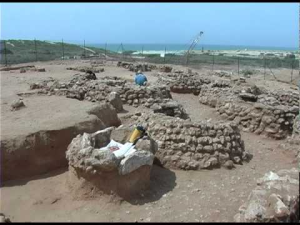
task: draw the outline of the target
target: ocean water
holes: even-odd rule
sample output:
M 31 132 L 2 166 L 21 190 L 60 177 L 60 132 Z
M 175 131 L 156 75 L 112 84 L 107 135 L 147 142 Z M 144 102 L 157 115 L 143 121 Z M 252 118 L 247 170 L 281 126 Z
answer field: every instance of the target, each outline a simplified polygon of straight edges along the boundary
M 128 44 L 124 43 L 123 46 L 123 50 L 126 51 L 136 51 L 136 53 L 140 53 L 143 51 L 144 54 L 158 54 L 162 53 L 166 51 L 168 53 L 182 53 L 187 50 L 189 49 L 189 45 L 185 44 Z M 221 45 L 203 45 L 199 44 L 193 49 L 196 50 L 209 50 L 213 51 L 220 50 L 258 50 L 279 51 L 297 51 L 297 48 L 274 47 L 252 46 L 243 46 Z M 109 50 L 117 52 L 122 52 L 122 48 L 121 44 L 107 44 L 106 49 Z M 96 47 L 101 48 L 105 48 L 105 43 L 103 44 L 86 44 L 86 46 Z

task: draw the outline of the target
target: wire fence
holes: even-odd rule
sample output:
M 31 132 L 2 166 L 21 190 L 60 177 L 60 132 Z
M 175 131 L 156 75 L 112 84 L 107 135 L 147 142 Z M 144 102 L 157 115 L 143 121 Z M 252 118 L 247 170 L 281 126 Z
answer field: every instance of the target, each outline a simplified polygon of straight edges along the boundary
M 233 56 L 226 55 L 212 51 L 203 51 L 197 54 L 192 53 L 188 54 L 180 55 L 172 53 L 165 47 L 163 54 L 143 54 L 147 50 L 142 46 L 138 53 L 140 54 L 131 54 L 134 52 L 125 45 L 121 43 L 112 50 L 111 46 L 107 44 L 95 47 L 83 40 L 81 44 L 66 44 L 73 43 L 69 40 L 63 40 L 57 42 L 34 40 L 3 40 L 0 42 L 1 64 L 7 66 L 15 64 L 39 61 L 60 60 L 93 59 L 147 63 L 182 65 L 197 69 L 204 69 L 212 71 L 222 70 L 234 72 L 239 75 L 244 75 L 249 76 L 256 73 L 261 73 L 265 76 L 271 76 L 275 79 L 282 79 L 288 82 L 293 82 L 299 79 L 299 61 L 294 54 L 290 54 L 281 57 L 269 55 L 262 55 L 254 57 L 233 55 Z M 283 78 L 278 76 L 279 72 L 285 74 Z

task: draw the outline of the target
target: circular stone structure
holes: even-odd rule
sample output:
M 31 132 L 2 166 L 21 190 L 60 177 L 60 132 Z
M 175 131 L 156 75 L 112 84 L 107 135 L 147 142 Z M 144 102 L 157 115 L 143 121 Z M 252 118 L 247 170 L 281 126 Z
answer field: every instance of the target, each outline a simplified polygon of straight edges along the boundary
M 115 128 L 111 127 L 91 134 L 85 133 L 74 138 L 70 144 L 66 153 L 66 157 L 69 163 L 69 174 L 67 182 L 68 187 L 75 197 L 76 198 L 93 198 L 97 196 L 108 195 L 115 195 L 125 200 L 130 199 L 141 191 L 146 189 L 150 183 L 150 175 L 154 157 L 154 155 L 149 151 L 134 149 L 129 151 L 125 154 L 116 156 L 113 151 L 104 147 L 111 143 L 111 133 Z

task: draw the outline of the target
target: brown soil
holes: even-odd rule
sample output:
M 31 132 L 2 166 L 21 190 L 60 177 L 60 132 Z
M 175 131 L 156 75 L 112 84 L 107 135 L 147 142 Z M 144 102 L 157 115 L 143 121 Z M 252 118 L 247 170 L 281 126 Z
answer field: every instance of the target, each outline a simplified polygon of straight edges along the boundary
M 170 170 L 156 166 L 152 167 L 150 188 L 142 194 L 138 200 L 130 201 L 119 201 L 103 196 L 96 198 L 74 200 L 66 181 L 68 177 L 67 168 L 31 178 L 6 182 L 1 189 L 1 207 L 0 211 L 10 218 L 13 222 L 44 222 L 48 221 L 55 222 L 193 222 L 226 222 L 233 221 L 233 217 L 237 212 L 241 204 L 247 200 L 247 196 L 256 185 L 256 180 L 271 170 L 288 169 L 298 166 L 294 159 L 294 154 L 279 147 L 285 140 L 273 140 L 249 133 L 242 132 L 242 137 L 245 142 L 245 148 L 254 155 L 252 160 L 231 170 L 221 169 L 193 171 Z M 19 71 L 9 72 L 1 72 L 1 140 L 7 137 L 11 138 L 17 135 L 37 131 L 47 127 L 74 120 L 82 121 L 87 114 L 83 108 L 89 107 L 92 103 L 67 99 L 63 97 L 24 97 L 24 102 L 27 107 L 15 112 L 11 112 L 8 107 L 15 98 L 17 93 L 28 91 L 29 87 L 28 83 L 41 81 L 50 76 L 62 80 L 68 79 L 76 72 L 64 69 L 70 66 L 88 65 L 88 63 L 80 61 L 64 61 L 66 62 L 37 63 L 37 65 L 46 69 L 45 73 L 33 72 L 19 73 Z M 185 108 L 193 121 L 200 120 L 208 120 L 217 121 L 221 120 L 212 108 L 199 104 L 197 96 L 186 94 L 172 94 L 173 98 L 179 101 Z M 106 76 L 119 76 L 133 81 L 133 73 L 127 70 L 106 64 L 104 73 L 96 74 L 97 77 Z M 139 110 L 125 105 L 126 112 L 119 114 L 123 122 L 129 122 L 125 116 Z M 152 76 L 156 71 L 146 73 L 152 83 L 157 77 Z M 272 86 L 289 88 L 287 84 L 276 83 Z M 31 109 L 37 106 L 36 111 Z M 39 104 L 34 104 L 35 100 Z M 204 72 L 199 70 L 200 74 Z

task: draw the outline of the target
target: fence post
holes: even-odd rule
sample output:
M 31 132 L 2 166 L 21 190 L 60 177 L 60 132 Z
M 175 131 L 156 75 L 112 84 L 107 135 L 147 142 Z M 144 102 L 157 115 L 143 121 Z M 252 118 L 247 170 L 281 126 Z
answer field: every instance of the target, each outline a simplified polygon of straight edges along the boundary
M 37 60 L 37 51 L 36 38 L 34 41 L 35 46 L 35 50 L 36 62 Z
M 84 41 L 84 58 L 86 58 L 86 54 L 85 45 L 85 39 Z
M 122 60 L 124 60 L 124 53 L 123 48 L 123 44 L 121 42 L 122 54 Z
M 187 53 L 186 62 L 186 66 L 188 66 L 189 60 L 189 52 Z
M 294 62 L 297 60 L 293 60 L 291 66 L 292 71 L 291 72 L 291 81 L 290 82 L 294 81 L 293 80 L 293 74 Z
M 215 63 L 214 58 L 214 54 L 213 56 L 212 54 L 213 58 L 212 71 L 214 71 L 214 61 Z
M 264 58 L 264 79 L 265 81 L 266 69 L 266 58 L 264 56 L 263 60 Z
M 107 43 L 105 43 L 105 57 L 106 59 L 106 55 Z
M 6 46 L 6 42 L 4 39 L 4 50 L 5 62 L 5 66 L 7 66 L 7 53 Z
M 64 43 L 62 38 L 62 55 L 64 61 Z
M 239 74 L 239 56 L 238 58 L 238 76 Z
M 164 60 L 164 64 L 165 64 L 166 52 L 166 46 L 165 48 Z

